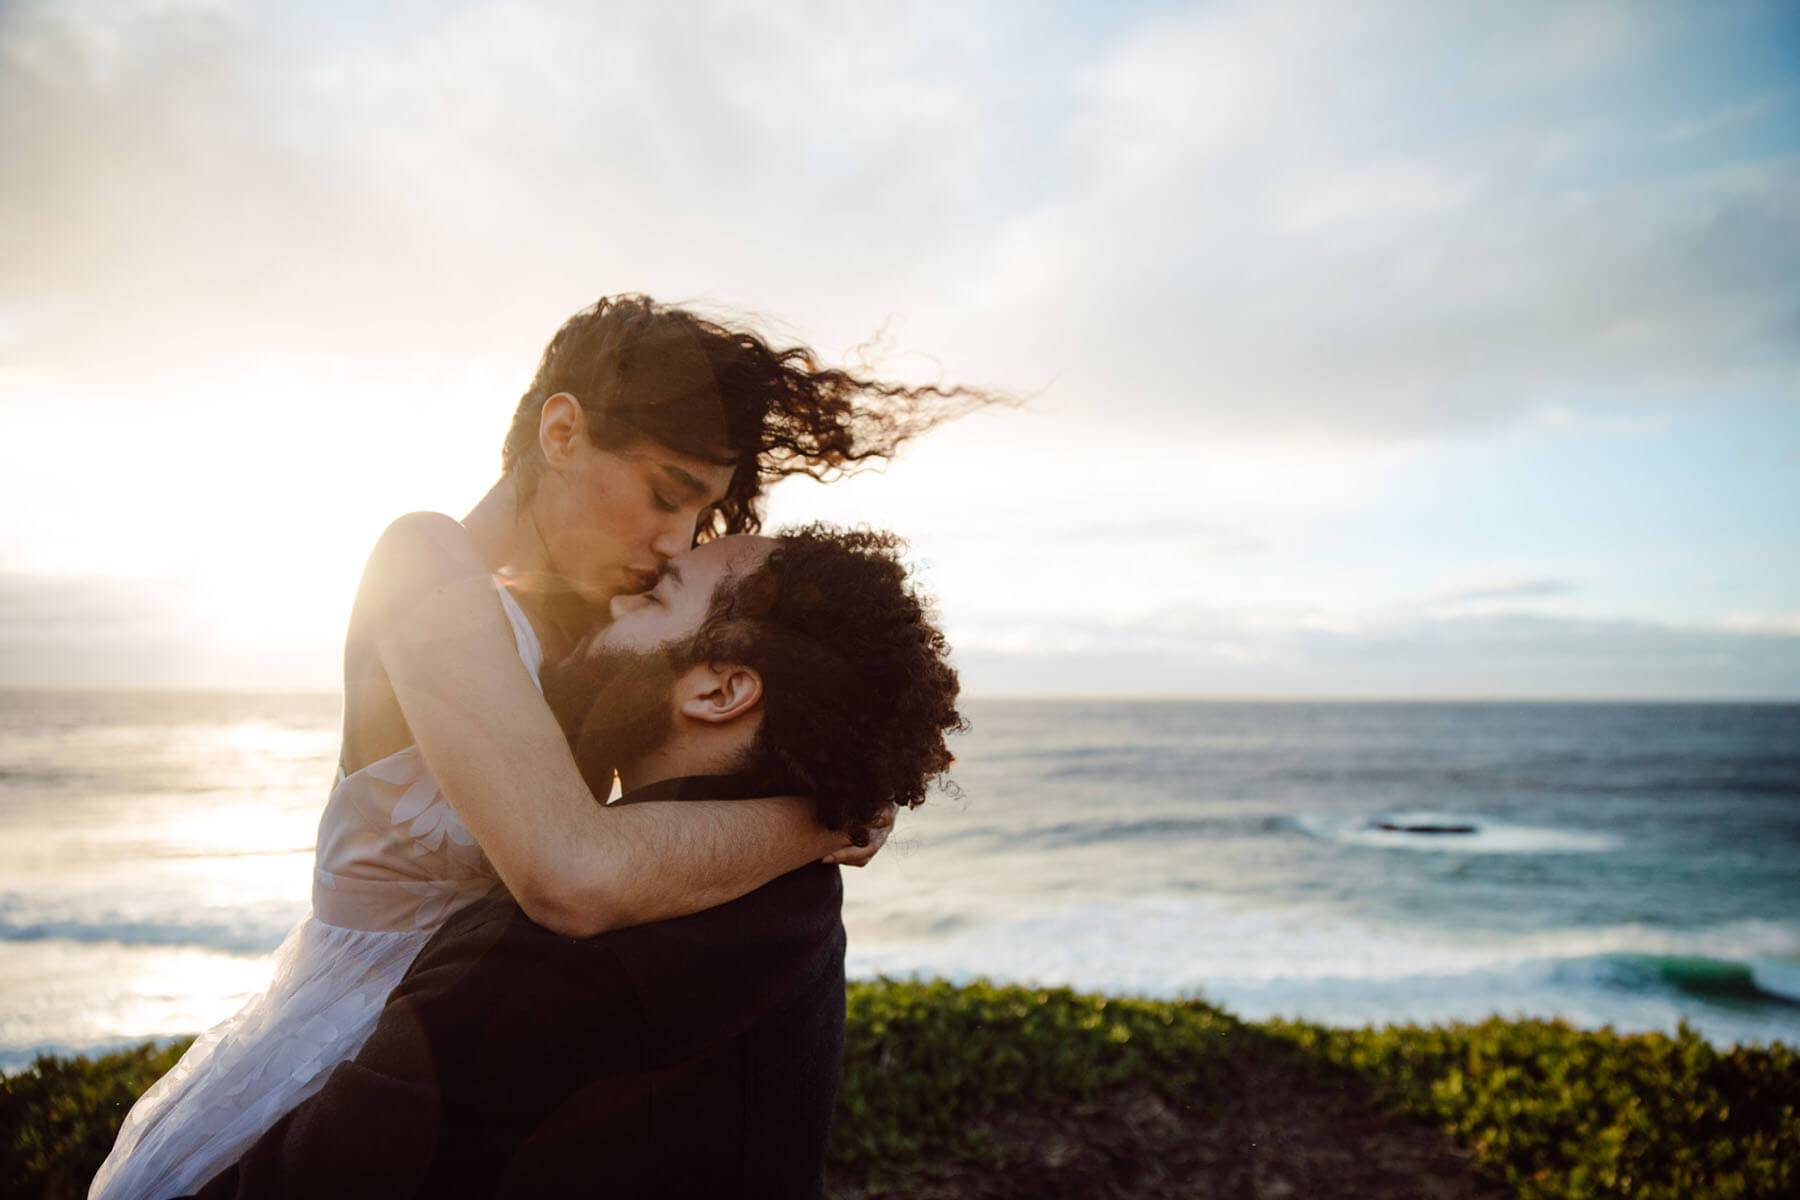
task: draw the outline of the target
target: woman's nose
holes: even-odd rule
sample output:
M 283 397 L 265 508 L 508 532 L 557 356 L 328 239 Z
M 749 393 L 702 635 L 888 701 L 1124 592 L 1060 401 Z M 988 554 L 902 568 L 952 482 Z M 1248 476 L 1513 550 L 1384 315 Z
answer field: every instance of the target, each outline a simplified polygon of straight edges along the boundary
M 654 552 L 664 561 L 680 554 L 691 548 L 693 544 L 693 526 L 676 521 L 667 523 L 659 530 L 651 545 Z

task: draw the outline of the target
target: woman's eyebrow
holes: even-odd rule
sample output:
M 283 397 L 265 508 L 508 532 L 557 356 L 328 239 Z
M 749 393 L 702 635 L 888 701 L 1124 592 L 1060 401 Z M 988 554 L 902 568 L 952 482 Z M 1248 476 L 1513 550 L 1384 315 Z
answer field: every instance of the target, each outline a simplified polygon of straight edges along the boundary
M 688 494 L 698 496 L 705 496 L 708 487 L 690 472 L 674 464 L 664 462 L 657 464 L 658 468 Z

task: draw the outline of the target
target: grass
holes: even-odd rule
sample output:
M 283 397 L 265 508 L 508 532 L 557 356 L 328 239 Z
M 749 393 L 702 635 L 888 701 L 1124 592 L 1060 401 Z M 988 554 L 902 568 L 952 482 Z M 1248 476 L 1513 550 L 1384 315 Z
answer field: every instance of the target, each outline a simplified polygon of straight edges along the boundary
M 1018 1106 L 1081 1100 L 1122 1084 L 1145 1084 L 1194 1108 L 1216 1102 L 1221 1065 L 1245 1055 L 1290 1055 L 1323 1075 L 1355 1078 L 1391 1109 L 1437 1124 L 1470 1152 L 1479 1169 L 1529 1200 L 1629 1197 L 1699 1199 L 1800 1196 L 1800 1060 L 1784 1045 L 1717 1050 L 1685 1027 L 1675 1037 L 1577 1030 L 1557 1022 L 1492 1020 L 1472 1025 L 1341 1030 L 1294 1022 L 1245 1023 L 1199 1001 L 1160 1002 L 1018 987 L 879 981 L 849 986 L 845 1065 L 831 1154 L 834 1162 L 858 1175 L 902 1174 L 932 1160 L 998 1158 L 987 1131 L 995 1117 Z M 131 1099 L 166 1069 L 182 1048 L 146 1046 L 90 1060 L 41 1058 L 32 1069 L 0 1080 L 0 1195 L 57 1197 L 82 1195 Z

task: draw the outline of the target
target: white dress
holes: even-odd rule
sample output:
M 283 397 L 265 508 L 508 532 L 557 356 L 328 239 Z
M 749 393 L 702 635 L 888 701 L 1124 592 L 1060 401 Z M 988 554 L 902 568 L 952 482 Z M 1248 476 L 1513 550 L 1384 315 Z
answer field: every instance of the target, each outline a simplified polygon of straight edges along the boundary
M 354 1055 L 372 1031 L 386 998 L 431 934 L 453 913 L 501 885 L 489 863 L 430 775 L 416 747 L 408 747 L 346 775 L 341 766 L 319 827 L 311 913 L 294 928 L 274 954 L 273 981 L 232 1017 L 201 1035 L 168 1074 L 145 1092 L 124 1121 L 113 1150 L 91 1184 L 90 1200 L 160 1200 L 192 1192 L 237 1158 L 287 1111 L 322 1087 L 331 1069 Z M 541 650 L 526 616 L 506 590 L 498 589 L 522 658 L 535 683 L 542 664 Z

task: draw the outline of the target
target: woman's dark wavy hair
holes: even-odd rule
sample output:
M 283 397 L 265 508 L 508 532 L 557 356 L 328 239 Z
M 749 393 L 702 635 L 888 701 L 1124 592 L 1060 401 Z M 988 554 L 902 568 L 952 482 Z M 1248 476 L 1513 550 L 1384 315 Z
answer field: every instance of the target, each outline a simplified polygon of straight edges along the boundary
M 778 543 L 757 569 L 719 584 L 707 617 L 683 657 L 691 661 L 732 662 L 753 668 L 763 677 L 762 719 L 744 771 L 768 790 L 814 795 L 821 825 L 846 831 L 855 845 L 867 844 L 869 824 L 887 804 L 911 808 L 923 802 L 930 784 L 953 763 L 944 736 L 967 728 L 956 704 L 960 684 L 929 602 L 909 585 L 907 568 L 897 558 L 904 545 L 894 534 L 811 525 L 779 534 Z
M 800 345 L 778 350 L 753 332 L 729 328 L 635 293 L 603 298 L 565 323 L 548 343 L 530 387 L 518 404 L 502 450 L 503 471 L 514 476 L 522 499 L 534 491 L 539 472 L 538 425 L 545 400 L 567 391 L 583 406 L 594 445 L 616 450 L 642 438 L 735 470 L 724 498 L 698 521 L 697 539 L 760 529 L 760 499 L 768 482 L 799 473 L 829 481 L 865 463 L 890 459 L 903 443 L 941 421 L 1001 399 L 971 388 L 910 387 L 820 366 L 812 350 Z

